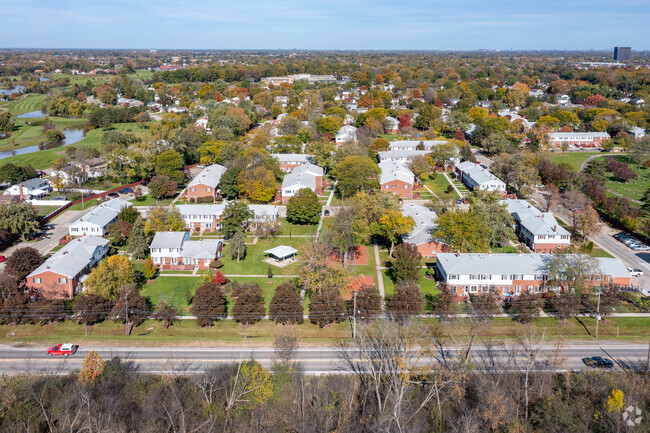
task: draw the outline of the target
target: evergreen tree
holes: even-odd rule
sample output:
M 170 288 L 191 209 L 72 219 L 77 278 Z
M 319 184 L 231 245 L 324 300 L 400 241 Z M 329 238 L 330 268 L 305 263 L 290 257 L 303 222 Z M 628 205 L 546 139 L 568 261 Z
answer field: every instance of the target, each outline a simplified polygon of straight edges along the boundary
M 149 249 L 149 242 L 145 232 L 145 223 L 142 218 L 138 218 L 135 222 L 131 230 L 128 241 L 128 251 L 137 259 L 142 259 L 147 256 Z
M 391 271 L 395 280 L 398 284 L 404 282 L 417 282 L 420 278 L 420 272 L 422 264 L 422 256 L 414 245 L 407 243 L 402 243 L 395 248 L 392 260 L 391 259 L 392 267 Z
M 287 207 L 287 219 L 290 223 L 299 224 L 318 224 L 320 217 L 320 213 L 323 205 L 319 202 L 318 197 L 311 189 L 303 188 L 294 196 L 290 198 Z
M 237 257 L 237 262 L 239 262 L 241 258 L 245 257 L 246 253 L 247 247 L 245 243 L 245 238 L 242 230 L 237 230 L 230 240 L 229 243 L 231 255 L 233 258 Z

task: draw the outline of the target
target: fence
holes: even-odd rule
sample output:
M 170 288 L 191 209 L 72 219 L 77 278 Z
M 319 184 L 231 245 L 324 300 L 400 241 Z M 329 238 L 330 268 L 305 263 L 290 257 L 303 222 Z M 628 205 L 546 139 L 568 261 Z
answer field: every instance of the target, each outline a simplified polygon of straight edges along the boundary
M 145 180 L 141 180 L 139 181 L 111 189 L 100 193 L 92 194 L 88 196 L 83 198 L 84 201 L 92 200 L 98 198 L 104 197 L 111 193 L 120 191 L 125 188 L 132 188 L 141 185 Z M 82 202 L 82 198 L 69 202 L 69 203 L 52 212 L 44 217 L 43 216 L 42 222 L 47 222 L 69 208 L 69 207 L 73 206 Z

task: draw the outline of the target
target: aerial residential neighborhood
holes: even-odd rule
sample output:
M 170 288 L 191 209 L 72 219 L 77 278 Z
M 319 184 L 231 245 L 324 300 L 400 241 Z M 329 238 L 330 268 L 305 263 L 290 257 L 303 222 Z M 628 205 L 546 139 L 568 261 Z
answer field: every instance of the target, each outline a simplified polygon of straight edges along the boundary
M 645 4 L 635 4 L 638 14 L 604 5 L 548 4 L 543 12 L 523 3 L 516 12 L 471 1 L 464 7 L 404 4 L 288 5 L 225 5 L 136 2 L 128 7 L 111 0 L 80 5 L 5 6 L 0 45 L 0 431 L 339 432 L 627 432 L 647 430 L 649 392 L 647 350 L 650 321 L 650 59 Z M 614 13 L 625 25 L 611 31 L 605 17 Z M 47 22 L 62 28 L 44 38 Z M 638 30 L 624 38 L 627 25 Z

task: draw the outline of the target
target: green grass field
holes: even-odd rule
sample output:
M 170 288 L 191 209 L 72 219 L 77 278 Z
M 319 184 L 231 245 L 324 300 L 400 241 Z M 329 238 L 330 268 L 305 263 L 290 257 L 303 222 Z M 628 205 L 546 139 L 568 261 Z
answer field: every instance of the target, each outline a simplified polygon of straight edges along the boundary
M 30 164 L 36 169 L 45 169 L 49 167 L 52 161 L 65 154 L 65 147 L 42 150 L 28 154 L 9 157 L 2 160 L 3 163 L 12 163 L 18 165 L 25 165 Z M 106 129 L 100 128 L 89 131 L 85 138 L 74 144 L 75 147 L 91 147 L 98 148 L 101 142 L 101 137 Z M 136 123 L 115 124 L 111 128 L 123 131 L 131 131 L 140 136 L 148 135 L 148 130 L 143 130 L 139 124 Z
M 588 158 L 592 156 L 601 154 L 603 152 L 596 151 L 594 152 L 559 152 L 547 153 L 543 155 L 551 161 L 556 164 L 565 163 L 572 167 L 576 171 L 580 168 L 581 164 Z
M 217 322 L 214 326 L 202 328 L 197 326 L 195 320 L 180 320 L 168 329 L 163 328 L 161 321 L 149 320 L 134 328 L 131 336 L 125 337 L 125 325 L 111 321 L 106 321 L 87 328 L 88 337 L 85 336 L 85 326 L 68 320 L 60 323 L 48 325 L 0 325 L 0 342 L 4 344 L 28 343 L 49 346 L 54 341 L 70 341 L 82 346 L 96 345 L 171 346 L 178 345 L 200 347 L 214 346 L 216 340 L 222 345 L 230 345 L 240 348 L 245 339 L 247 346 L 266 345 L 272 342 L 279 328 L 273 321 L 263 320 L 252 326 L 244 326 L 232 320 L 224 320 Z M 553 318 L 539 318 L 533 321 L 532 326 L 540 331 L 544 331 L 549 340 L 592 340 L 595 332 L 595 318 L 580 317 L 580 322 L 576 319 L 567 320 L 560 327 L 560 322 Z M 599 339 L 611 341 L 632 341 L 647 342 L 647 337 L 650 326 L 650 318 L 624 318 L 614 317 L 600 322 Z M 335 344 L 342 339 L 350 339 L 352 332 L 350 324 L 347 320 L 321 329 L 308 321 L 296 327 L 300 344 L 304 346 L 318 346 Z M 530 326 L 520 324 L 508 318 L 494 318 L 485 323 L 480 332 L 480 337 L 510 340 Z M 438 320 L 433 318 L 417 319 L 427 326 L 437 326 Z M 464 319 L 457 319 L 452 323 L 457 327 L 462 327 Z M 620 335 L 617 339 L 617 328 Z
M 222 259 L 224 266 L 220 269 L 224 274 L 257 275 L 267 275 L 268 264 L 261 261 L 266 258 L 264 251 L 277 246 L 284 245 L 292 246 L 298 250 L 296 257 L 300 258 L 300 253 L 313 238 L 294 238 L 290 240 L 287 238 L 272 238 L 270 239 L 259 239 L 257 244 L 253 245 L 247 245 L 247 253 L 245 258 L 238 263 L 236 259 L 232 259 L 230 255 L 230 248 L 226 247 L 224 251 L 225 255 Z M 297 270 L 297 263 L 293 263 L 283 268 L 272 266 L 274 275 L 288 275 L 295 274 Z
M 151 301 L 154 305 L 164 301 L 178 308 L 183 315 L 190 315 L 186 298 L 186 292 L 190 291 L 193 296 L 196 288 L 200 286 L 202 281 L 201 277 L 185 277 L 163 276 L 159 276 L 151 282 L 144 285 L 141 291 L 142 296 L 149 297 Z
M 446 178 L 441 174 L 437 174 L 435 178 L 426 180 L 424 183 L 439 199 L 443 199 L 447 200 L 460 198 L 459 197 L 455 190 L 448 193 L 446 188 L 450 185 Z
M 424 277 L 426 273 L 426 269 L 421 269 L 420 273 L 421 277 L 419 282 L 422 292 L 426 295 L 436 295 L 440 291 L 436 289 L 436 284 L 435 280 Z M 382 275 L 384 283 L 384 288 L 386 297 L 389 297 L 393 295 L 396 284 L 390 277 L 387 269 L 382 270 Z
M 291 232 L 291 235 L 306 236 L 304 235 L 315 236 L 317 229 L 317 224 L 313 225 L 306 225 L 290 224 L 285 217 L 280 219 L 281 224 L 281 228 L 277 235 L 288 236 Z
M 46 99 L 46 95 L 38 94 L 28 94 L 28 95 L 11 102 L 5 105 L 2 105 L 1 108 L 8 109 L 12 115 L 17 115 L 39 110 L 42 108 L 44 100 Z
M 614 192 L 618 193 L 635 200 L 641 200 L 645 192 L 650 186 L 650 173 L 649 169 L 638 164 L 637 164 L 625 157 L 621 156 L 616 158 L 629 164 L 632 169 L 637 173 L 638 177 L 639 178 L 625 182 L 618 179 L 612 175 L 608 176 L 605 184 L 606 188 Z
M 5 151 L 18 149 L 38 144 L 45 141 L 45 136 L 42 132 L 43 125 L 30 125 L 29 122 L 32 119 L 17 119 L 14 126 L 11 137 L 6 139 L 0 140 L 0 151 Z M 62 130 L 69 127 L 83 125 L 87 121 L 84 119 L 71 119 L 54 117 L 50 119 L 57 125 L 57 129 Z
M 132 202 L 136 206 L 152 206 L 156 205 L 167 206 L 172 202 L 174 198 L 170 198 L 158 199 L 156 202 L 156 198 L 148 194 L 142 196 L 141 200 L 132 199 L 128 201 Z

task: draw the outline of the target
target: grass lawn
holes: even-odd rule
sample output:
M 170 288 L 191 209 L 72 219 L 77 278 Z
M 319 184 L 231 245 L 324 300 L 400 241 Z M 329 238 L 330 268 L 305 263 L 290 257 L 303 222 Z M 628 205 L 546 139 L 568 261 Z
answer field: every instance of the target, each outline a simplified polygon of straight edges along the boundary
M 565 163 L 572 167 L 573 169 L 577 171 L 586 159 L 592 156 L 601 154 L 602 152 L 597 151 L 595 152 L 560 152 L 546 153 L 545 156 L 552 162 L 556 164 Z
M 629 164 L 631 168 L 635 171 L 639 178 L 625 182 L 616 178 L 612 175 L 608 175 L 605 185 L 607 189 L 635 200 L 641 200 L 645 192 L 650 186 L 650 172 L 647 168 L 635 163 L 624 156 L 618 156 L 615 158 Z
M 593 257 L 612 258 L 614 257 L 606 251 L 598 247 L 595 247 L 590 255 Z
M 193 295 L 197 287 L 201 285 L 202 281 L 201 277 L 187 277 L 159 276 L 151 282 L 144 285 L 141 291 L 142 296 L 148 297 L 154 305 L 164 300 L 178 308 L 183 315 L 190 315 L 186 298 L 186 292 L 190 291 Z
M 2 106 L 10 111 L 9 112 L 13 115 L 17 115 L 39 110 L 42 108 L 44 100 L 46 99 L 46 95 L 40 94 L 28 94 L 27 96 L 18 99 L 14 101 L 9 104 Z
M 247 253 L 245 258 L 238 263 L 236 259 L 231 259 L 229 246 L 224 250 L 225 256 L 221 259 L 224 265 L 220 270 L 225 274 L 254 275 L 267 275 L 268 264 L 261 261 L 266 258 L 264 251 L 277 246 L 284 245 L 292 246 L 298 250 L 297 257 L 300 257 L 300 253 L 308 243 L 313 240 L 310 238 L 296 238 L 289 240 L 289 238 L 273 238 L 269 239 L 259 239 L 256 245 L 247 245 Z M 272 266 L 274 275 L 286 275 L 295 274 L 297 270 L 297 263 L 293 263 L 283 268 Z
M 12 132 L 12 136 L 6 139 L 0 140 L 0 151 L 5 151 L 14 150 L 26 147 L 40 144 L 46 140 L 45 136 L 42 132 L 43 125 L 29 125 L 30 119 L 17 119 Z M 86 123 L 86 119 L 72 119 L 53 117 L 52 121 L 56 124 L 58 129 L 62 130 L 68 127 L 80 125 Z
M 366 265 L 355 265 L 353 264 L 348 267 L 350 273 L 359 275 L 360 274 L 371 276 L 376 280 L 377 279 L 376 270 L 376 266 L 373 246 L 367 246 L 368 264 Z
M 150 195 L 151 194 L 147 194 L 142 196 L 142 198 L 138 200 L 134 199 L 128 200 L 136 206 L 152 206 L 156 205 L 156 198 Z M 157 204 L 159 205 L 166 206 L 170 205 L 174 198 L 166 198 L 158 199 Z
M 65 154 L 65 147 L 48 149 L 28 154 L 9 157 L 2 160 L 3 164 L 8 162 L 18 165 L 25 165 L 30 164 L 36 169 L 45 169 L 49 167 L 52 161 Z M 100 128 L 89 131 L 85 138 L 74 144 L 76 148 L 87 147 L 99 148 L 104 131 L 111 129 L 116 129 L 122 131 L 131 131 L 140 136 L 148 134 L 148 130 L 143 130 L 139 124 L 135 123 L 127 123 L 123 124 L 116 124 L 109 128 Z
M 317 230 L 318 224 L 310 225 L 306 225 L 290 224 L 285 217 L 280 219 L 281 224 L 281 228 L 277 235 L 287 236 L 291 233 L 293 235 L 297 235 L 302 236 L 306 235 L 315 236 Z
M 38 216 L 45 216 L 61 207 L 62 206 L 55 205 L 53 206 L 33 206 L 36 208 Z
M 447 188 L 450 184 L 445 177 L 441 174 L 437 174 L 435 178 L 424 181 L 424 183 L 438 198 L 443 199 L 455 199 L 459 198 L 459 197 L 455 190 L 448 193 Z
M 421 275 L 420 281 L 418 282 L 424 294 L 435 295 L 439 293 L 439 290 L 436 289 L 436 284 L 435 280 L 424 277 L 426 273 L 427 269 L 421 269 L 420 273 Z M 388 270 L 382 270 L 382 275 L 384 283 L 384 288 L 386 297 L 389 297 L 393 295 L 396 284 L 388 275 Z
M 202 328 L 197 326 L 195 320 L 180 320 L 166 330 L 159 321 L 149 320 L 134 329 L 130 337 L 124 335 L 124 324 L 107 321 L 88 327 L 88 338 L 85 337 L 84 326 L 68 320 L 60 323 L 45 325 L 0 325 L 0 342 L 6 344 L 15 344 L 20 342 L 44 345 L 51 345 L 52 341 L 72 341 L 82 346 L 105 344 L 144 346 L 177 345 L 201 347 L 214 346 L 214 341 L 240 348 L 245 338 L 247 346 L 266 345 L 272 342 L 278 328 L 273 321 L 263 320 L 252 326 L 244 326 L 232 320 L 224 320 L 217 322 L 214 326 Z M 647 342 L 647 337 L 650 326 L 650 318 L 624 318 L 614 317 L 601 322 L 599 326 L 599 338 L 604 340 L 637 341 Z M 548 339 L 553 340 L 557 338 L 561 329 L 561 338 L 569 340 L 579 340 L 592 339 L 595 332 L 595 319 L 582 317 L 578 319 L 571 319 L 562 324 L 554 318 L 537 318 L 531 325 L 541 331 L 545 331 Z M 296 327 L 300 344 L 306 346 L 332 345 L 343 339 L 351 339 L 351 328 L 348 320 L 321 329 L 308 321 Z M 480 332 L 481 338 L 512 339 L 515 334 L 523 330 L 528 325 L 522 325 L 508 318 L 495 318 L 490 320 Z M 417 319 L 426 325 L 434 325 L 439 321 L 435 318 Z M 454 323 L 461 327 L 463 319 L 457 319 Z M 620 338 L 615 338 L 618 327 Z
M 93 207 L 98 205 L 101 201 L 98 199 L 93 199 L 89 200 L 84 200 L 83 205 L 80 203 L 74 205 L 68 208 L 68 210 L 87 210 Z

